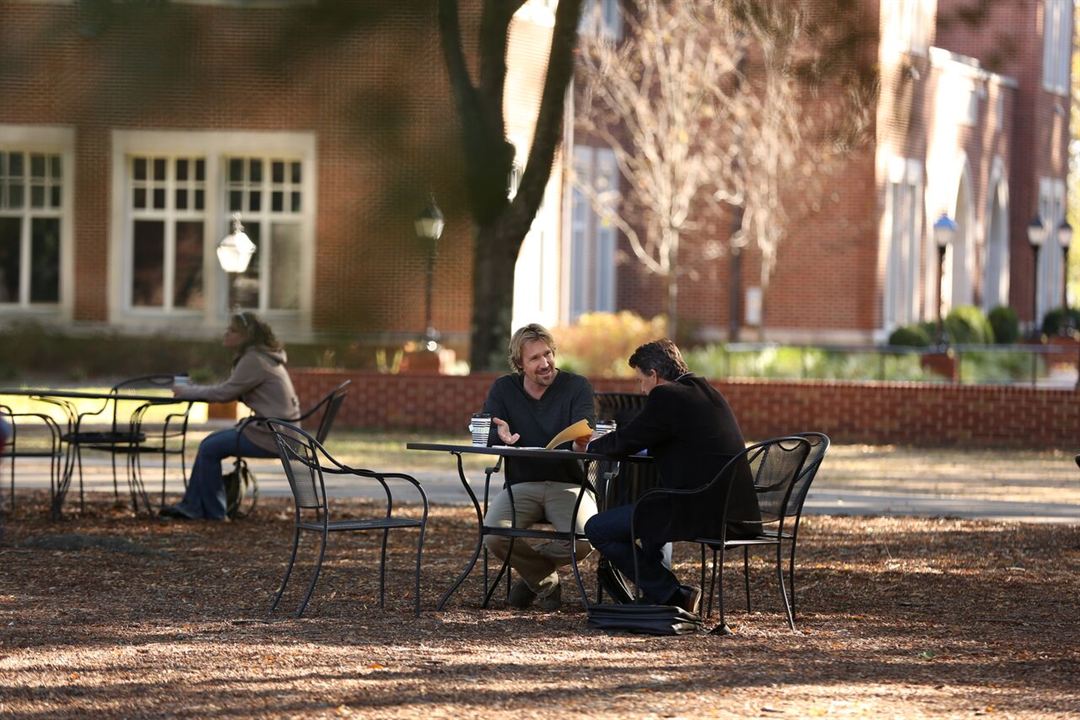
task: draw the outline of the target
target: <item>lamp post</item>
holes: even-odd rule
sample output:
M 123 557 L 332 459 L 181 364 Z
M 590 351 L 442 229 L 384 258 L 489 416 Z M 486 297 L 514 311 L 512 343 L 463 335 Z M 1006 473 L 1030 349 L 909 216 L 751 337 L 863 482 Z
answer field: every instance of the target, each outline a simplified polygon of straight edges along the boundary
M 240 213 L 236 213 L 232 215 L 231 233 L 219 242 L 216 251 L 219 264 L 224 272 L 229 276 L 229 307 L 231 312 L 238 307 L 238 299 L 235 285 L 237 277 L 246 271 L 252 256 L 256 251 L 256 246 L 244 231 Z
M 1029 224 L 1027 229 L 1029 242 L 1032 248 L 1033 254 L 1033 307 L 1032 322 L 1034 327 L 1038 328 L 1038 290 L 1039 268 L 1039 253 L 1042 245 L 1046 237 L 1046 229 L 1040 216 L 1036 215 Z
M 444 228 L 444 217 L 432 194 L 427 206 L 417 217 L 415 221 L 415 230 L 418 238 L 426 243 L 427 251 L 425 301 L 425 320 L 424 347 L 432 352 L 438 349 L 439 332 L 433 327 L 432 312 L 432 302 L 433 272 L 438 243 Z
M 937 310 L 938 336 L 937 341 L 939 346 L 946 344 L 943 322 L 943 296 L 944 262 L 947 249 L 956 236 L 958 228 L 956 222 L 943 212 L 932 226 L 934 240 L 938 251 L 938 277 Z

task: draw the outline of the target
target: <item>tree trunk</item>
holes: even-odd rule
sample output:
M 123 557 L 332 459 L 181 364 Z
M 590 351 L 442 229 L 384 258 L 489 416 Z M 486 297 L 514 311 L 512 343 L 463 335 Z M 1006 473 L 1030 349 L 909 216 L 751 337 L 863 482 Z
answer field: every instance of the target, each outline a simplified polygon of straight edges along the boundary
M 479 227 L 474 250 L 473 306 L 470 345 L 470 366 L 472 370 L 488 370 L 507 369 L 506 353 L 509 337 L 512 310 L 515 263 L 523 238 L 500 237 L 503 231 L 500 224 L 494 223 Z

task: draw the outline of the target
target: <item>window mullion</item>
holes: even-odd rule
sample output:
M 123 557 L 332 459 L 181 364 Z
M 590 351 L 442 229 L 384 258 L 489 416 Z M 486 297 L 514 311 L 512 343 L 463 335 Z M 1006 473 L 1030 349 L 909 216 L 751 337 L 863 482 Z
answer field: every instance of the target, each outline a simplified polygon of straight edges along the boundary
M 28 207 L 24 207 L 20 229 L 20 257 L 19 280 L 19 296 L 16 303 L 21 307 L 30 307 L 30 296 L 31 262 L 32 214 Z

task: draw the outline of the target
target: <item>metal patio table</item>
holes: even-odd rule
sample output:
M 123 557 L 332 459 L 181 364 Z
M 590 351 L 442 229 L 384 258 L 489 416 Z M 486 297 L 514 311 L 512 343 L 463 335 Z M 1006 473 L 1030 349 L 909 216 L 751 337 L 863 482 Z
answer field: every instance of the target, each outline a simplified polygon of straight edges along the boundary
M 481 505 L 468 480 L 461 455 L 470 454 L 542 460 L 581 460 L 587 462 L 617 462 L 608 456 L 600 454 L 567 450 L 551 450 L 536 447 L 524 448 L 503 445 L 489 446 L 466 444 L 447 444 L 415 442 L 406 444 L 407 449 L 450 453 L 456 457 L 459 477 L 476 513 L 478 530 L 476 545 L 471 558 L 458 578 L 439 600 L 437 609 L 442 610 L 449 599 L 473 570 L 483 548 L 483 543 L 485 535 L 498 535 L 515 538 L 556 539 L 569 541 L 572 567 L 583 604 L 588 609 L 588 601 L 577 563 L 576 540 L 582 536 L 573 530 L 582 494 L 579 493 L 572 515 L 570 531 L 566 533 L 555 531 L 512 527 L 508 528 L 485 526 Z M 488 603 L 501 575 L 501 571 L 490 591 L 485 590 L 484 607 Z M 583 475 L 581 490 L 595 491 L 589 484 L 587 470 Z M 488 494 L 491 472 L 485 477 L 485 499 Z
M 91 400 L 104 401 L 106 408 L 109 401 L 134 402 L 153 405 L 166 405 L 198 402 L 198 400 L 174 397 L 170 395 L 140 393 L 106 390 L 92 391 L 69 388 L 0 388 L 0 396 L 21 396 L 60 407 L 67 417 L 68 434 L 78 431 L 78 412 L 72 400 Z M 63 505 L 75 468 L 75 455 L 69 442 L 65 454 L 64 466 L 55 492 L 51 500 L 50 517 L 57 520 L 61 517 Z M 141 484 L 141 479 L 129 477 L 129 482 Z M 135 472 L 134 468 L 129 468 L 129 475 Z

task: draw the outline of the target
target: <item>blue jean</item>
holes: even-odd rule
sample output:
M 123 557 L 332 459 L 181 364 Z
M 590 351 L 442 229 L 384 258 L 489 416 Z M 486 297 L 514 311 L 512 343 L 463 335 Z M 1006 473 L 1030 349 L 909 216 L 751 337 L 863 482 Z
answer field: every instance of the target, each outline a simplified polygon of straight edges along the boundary
M 226 517 L 226 499 L 222 476 L 222 459 L 235 456 L 268 458 L 277 457 L 276 453 L 269 451 L 254 443 L 234 428 L 213 432 L 200 443 L 184 497 L 176 507 L 190 518 L 220 520 Z
M 677 578 L 665 564 L 665 546 L 668 538 L 640 538 L 640 547 L 634 543 L 631 536 L 631 518 L 634 506 L 630 504 L 603 511 L 589 519 L 584 528 L 586 536 L 595 549 L 611 562 L 626 578 L 633 581 L 635 577 L 634 559 L 637 555 L 637 586 L 648 601 L 655 604 L 664 604 L 681 588 Z

